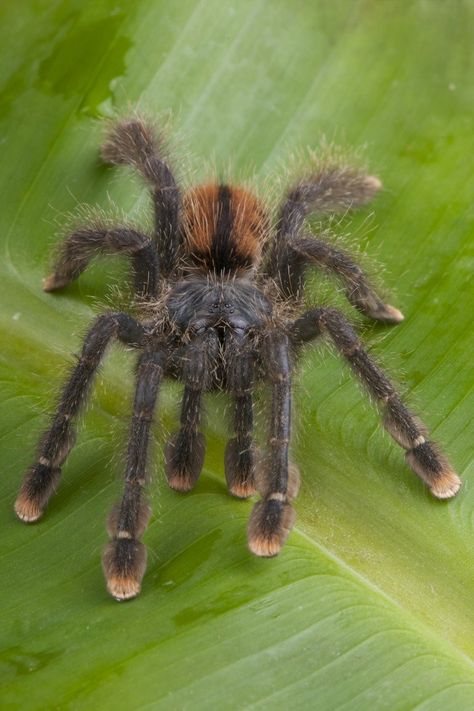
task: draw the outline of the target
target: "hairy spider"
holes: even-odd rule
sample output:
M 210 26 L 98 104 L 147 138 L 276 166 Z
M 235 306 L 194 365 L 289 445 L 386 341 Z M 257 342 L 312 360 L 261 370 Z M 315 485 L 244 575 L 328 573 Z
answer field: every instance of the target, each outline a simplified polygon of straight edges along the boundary
M 89 393 L 96 372 L 110 342 L 116 340 L 137 349 L 136 385 L 125 466 L 125 486 L 122 500 L 113 509 L 108 520 L 109 542 L 102 557 L 108 592 L 119 601 L 138 595 L 146 565 L 146 549 L 141 540 L 151 512 L 143 497 L 150 429 L 160 386 L 166 376 L 184 383 L 179 431 L 170 438 L 165 449 L 165 470 L 170 487 L 182 493 L 194 488 L 204 461 L 205 439 L 200 429 L 203 393 L 213 390 L 228 391 L 233 401 L 233 435 L 225 450 L 225 475 L 230 493 L 243 499 L 259 491 L 261 498 L 254 506 L 248 526 L 248 546 L 258 557 L 278 554 L 294 523 L 295 515 L 291 503 L 298 491 L 299 472 L 289 461 L 291 397 L 291 376 L 302 345 L 326 333 L 376 402 L 383 408 L 383 426 L 406 451 L 407 462 L 438 499 L 451 498 L 462 483 L 443 454 L 428 438 L 426 426 L 408 410 L 390 380 L 366 352 L 352 327 L 340 311 L 322 305 L 301 313 L 305 271 L 309 264 L 334 275 L 341 281 L 350 304 L 367 316 L 380 322 L 397 323 L 404 319 L 400 311 L 380 299 L 359 266 L 342 250 L 309 233 L 304 220 L 310 212 L 331 213 L 366 204 L 382 186 L 378 179 L 343 164 L 324 164 L 289 188 L 272 229 L 267 209 L 250 191 L 230 184 L 202 184 L 182 194 L 164 154 L 162 138 L 145 119 L 135 116 L 112 125 L 101 151 L 106 163 L 132 165 L 151 187 L 156 225 L 151 237 L 125 225 L 111 226 L 98 219 L 71 232 L 64 242 L 52 274 L 44 282 L 46 292 L 58 290 L 77 278 L 95 255 L 103 253 L 123 253 L 131 259 L 135 294 L 147 303 L 148 314 L 141 323 L 124 312 L 106 312 L 96 318 L 85 337 L 81 353 L 63 389 L 54 417 L 39 443 L 37 462 L 27 471 L 14 508 L 19 518 L 28 523 L 40 518 L 59 481 L 61 468 L 75 441 L 73 422 Z M 265 379 L 271 386 L 271 409 L 267 455 L 257 459 L 252 437 L 254 384 Z

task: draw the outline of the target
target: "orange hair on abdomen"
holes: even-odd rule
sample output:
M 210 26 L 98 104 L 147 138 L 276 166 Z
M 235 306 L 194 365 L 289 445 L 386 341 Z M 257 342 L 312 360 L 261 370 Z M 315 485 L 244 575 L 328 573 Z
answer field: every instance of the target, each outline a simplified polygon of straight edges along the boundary
M 232 271 L 252 266 L 260 259 L 262 244 L 268 229 L 268 218 L 260 201 L 251 193 L 243 188 L 212 183 L 195 187 L 188 191 L 183 197 L 183 229 L 186 252 L 194 261 L 208 269 L 219 271 Z

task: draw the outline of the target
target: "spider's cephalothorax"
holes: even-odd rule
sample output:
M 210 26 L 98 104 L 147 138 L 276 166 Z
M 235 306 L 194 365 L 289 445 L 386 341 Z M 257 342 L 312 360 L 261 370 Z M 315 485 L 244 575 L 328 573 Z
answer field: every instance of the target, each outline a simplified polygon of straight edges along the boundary
M 39 444 L 37 460 L 26 474 L 14 510 L 23 521 L 34 522 L 41 516 L 59 480 L 61 468 L 75 441 L 74 421 L 85 401 L 107 346 L 115 339 L 138 350 L 135 394 L 125 468 L 124 498 L 112 510 L 107 524 L 111 540 L 102 556 L 108 591 L 119 600 L 137 596 L 146 565 L 146 549 L 140 541 L 150 515 L 144 497 L 150 429 L 161 383 L 167 377 L 178 379 L 184 385 L 179 430 L 170 437 L 165 449 L 165 469 L 169 485 L 177 491 L 189 491 L 198 480 L 205 454 L 205 440 L 201 430 L 202 397 L 207 390 L 224 389 L 232 400 L 232 436 L 225 450 L 225 474 L 230 493 L 243 499 L 259 491 L 261 498 L 254 506 L 248 528 L 249 550 L 262 557 L 278 554 L 295 520 L 291 501 L 297 495 L 299 475 L 289 459 L 292 372 L 302 346 L 326 333 L 383 411 L 383 426 L 406 451 L 407 463 L 439 499 L 454 497 L 460 486 L 459 478 L 437 446 L 430 441 L 425 425 L 406 408 L 391 381 L 369 356 L 350 324 L 338 310 L 322 306 L 301 312 L 305 270 L 310 264 L 340 279 L 350 303 L 369 318 L 392 324 L 403 320 L 401 312 L 379 299 L 363 272 L 345 252 L 307 231 L 305 219 L 310 212 L 333 213 L 367 203 L 381 186 L 379 179 L 347 166 L 327 162 L 291 187 L 282 203 L 273 226 L 262 203 L 246 189 L 226 184 L 206 184 L 181 193 L 165 157 L 159 135 L 142 118 L 134 117 L 114 124 L 101 150 L 106 163 L 133 165 L 151 186 L 155 213 L 155 229 L 152 237 L 125 225 L 111 226 L 99 219 L 74 230 L 65 240 L 52 275 L 45 280 L 45 291 L 55 291 L 77 278 L 96 254 L 119 252 L 130 257 L 136 295 L 146 302 L 146 317 L 141 323 L 124 312 L 107 312 L 97 317 L 86 335 L 80 355 L 64 387 L 56 411 Z M 253 442 L 253 389 L 260 380 L 270 383 L 271 398 L 268 444 L 266 455 L 257 459 Z

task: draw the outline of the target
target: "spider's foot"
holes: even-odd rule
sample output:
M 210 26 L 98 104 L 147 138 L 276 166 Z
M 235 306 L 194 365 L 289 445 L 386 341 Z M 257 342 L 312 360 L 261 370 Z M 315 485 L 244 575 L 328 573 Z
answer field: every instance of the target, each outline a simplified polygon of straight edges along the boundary
M 364 182 L 365 186 L 374 193 L 382 189 L 383 185 L 381 180 L 377 176 L 369 175 L 365 177 Z
M 43 290 L 49 293 L 63 288 L 70 283 L 71 279 L 63 276 L 57 275 L 53 273 L 45 278 L 43 280 Z
M 145 545 L 136 540 L 125 538 L 111 541 L 103 552 L 102 563 L 108 591 L 112 597 L 119 601 L 135 598 L 140 592 L 142 579 L 146 570 L 147 553 Z
M 43 509 L 38 504 L 38 502 L 30 499 L 21 492 L 20 492 L 15 503 L 15 512 L 19 519 L 27 523 L 31 523 L 36 521 L 43 515 Z
M 228 487 L 229 493 L 237 498 L 246 499 L 254 495 L 256 491 L 253 478 L 250 479 L 236 480 L 231 483 L 228 482 Z
M 52 467 L 47 464 L 42 463 L 38 463 L 29 470 L 26 475 L 14 506 L 18 518 L 24 522 L 28 523 L 32 523 L 38 520 L 42 515 L 51 496 L 55 492 L 60 476 L 61 470 L 57 467 Z
M 248 525 L 248 545 L 251 552 L 258 556 L 265 557 L 272 557 L 279 553 L 287 538 L 295 522 L 295 513 L 293 508 L 282 494 L 272 494 L 266 500 L 260 501 L 254 506 Z
M 458 492 L 461 486 L 461 480 L 455 472 L 447 459 L 441 452 L 432 442 L 425 441 L 410 450 L 406 453 L 406 458 L 408 463 L 413 470 L 429 487 L 432 494 L 439 499 L 446 499 L 454 497 Z
M 185 493 L 193 489 L 198 479 L 201 472 L 204 460 L 206 442 L 203 433 L 189 433 L 181 431 L 171 437 L 165 448 L 165 470 L 169 485 L 173 489 L 179 492 Z
M 434 496 L 439 499 L 448 499 L 453 497 L 457 494 L 461 487 L 462 483 L 457 474 L 453 471 L 447 471 L 437 480 L 430 485 L 430 490 L 433 495 Z
M 402 312 L 398 309 L 389 304 L 380 303 L 377 307 L 371 310 L 370 315 L 373 318 L 381 322 L 386 323 L 396 324 L 402 322 L 405 318 Z
M 242 449 L 237 439 L 231 439 L 227 445 L 225 453 L 225 474 L 229 492 L 235 497 L 244 499 L 249 497 L 256 493 L 254 474 L 254 468 L 255 452 L 252 448 Z

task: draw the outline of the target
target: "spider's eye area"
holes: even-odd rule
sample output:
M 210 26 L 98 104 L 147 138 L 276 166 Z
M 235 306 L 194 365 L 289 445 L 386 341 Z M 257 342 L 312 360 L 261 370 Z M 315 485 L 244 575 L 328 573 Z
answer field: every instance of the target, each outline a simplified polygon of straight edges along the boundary
M 195 187 L 186 193 L 183 199 L 183 229 L 186 251 L 193 261 L 207 269 L 219 272 L 231 272 L 250 267 L 260 259 L 263 241 L 269 229 L 269 220 L 261 203 L 253 194 L 242 188 L 228 185 L 208 184 Z
M 225 310 L 225 311 L 233 313 L 234 311 L 234 305 L 230 302 L 223 303 L 218 301 L 216 301 L 212 303 L 211 308 L 213 312 L 215 312 Z

